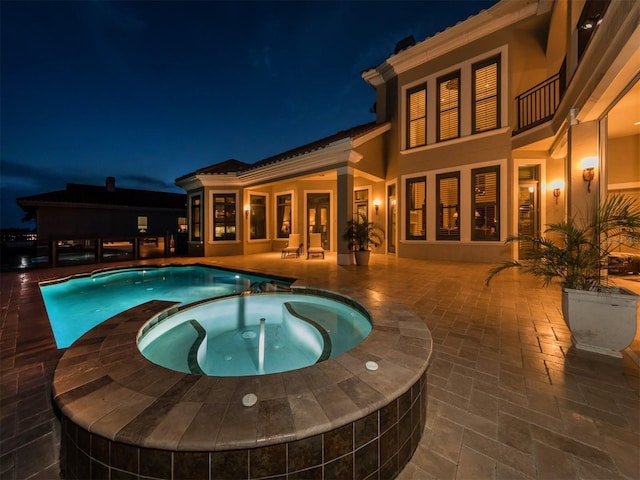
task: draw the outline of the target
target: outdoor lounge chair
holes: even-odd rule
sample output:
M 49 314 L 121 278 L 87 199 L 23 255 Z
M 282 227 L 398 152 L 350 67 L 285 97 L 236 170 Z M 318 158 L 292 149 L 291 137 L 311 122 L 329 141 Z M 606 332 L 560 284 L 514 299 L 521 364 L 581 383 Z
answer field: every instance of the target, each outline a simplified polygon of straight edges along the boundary
M 302 244 L 300 241 L 300 234 L 296 233 L 296 234 L 289 234 L 289 240 L 285 247 L 281 250 L 281 258 L 285 258 L 289 255 L 295 255 L 297 259 L 300 255 L 302 250 Z
M 312 255 L 321 255 L 324 260 L 324 250 L 322 246 L 321 233 L 310 233 L 310 237 L 309 246 L 307 249 L 307 260 Z

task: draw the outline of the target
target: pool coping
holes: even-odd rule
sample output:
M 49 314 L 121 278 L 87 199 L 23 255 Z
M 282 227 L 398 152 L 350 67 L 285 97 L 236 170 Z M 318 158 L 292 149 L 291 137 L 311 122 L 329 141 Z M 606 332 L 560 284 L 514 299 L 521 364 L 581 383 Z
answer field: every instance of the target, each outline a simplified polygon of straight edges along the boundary
M 150 362 L 139 352 L 136 341 L 138 332 L 149 319 L 178 311 L 180 303 L 152 300 L 117 315 L 90 330 L 67 349 L 58 363 L 52 384 L 54 400 L 63 415 L 89 432 L 117 442 L 159 449 L 186 451 L 237 450 L 271 445 L 302 439 L 343 426 L 383 407 L 415 385 L 427 369 L 432 351 L 431 333 L 416 312 L 404 305 L 387 305 L 373 312 L 373 328 L 369 336 L 355 348 L 334 358 L 299 370 L 258 376 L 234 377 L 209 377 L 172 371 Z M 257 394 L 258 401 L 253 407 L 243 407 L 242 398 L 249 393 Z M 380 368 L 372 372 L 365 367 L 366 361 L 375 361 Z

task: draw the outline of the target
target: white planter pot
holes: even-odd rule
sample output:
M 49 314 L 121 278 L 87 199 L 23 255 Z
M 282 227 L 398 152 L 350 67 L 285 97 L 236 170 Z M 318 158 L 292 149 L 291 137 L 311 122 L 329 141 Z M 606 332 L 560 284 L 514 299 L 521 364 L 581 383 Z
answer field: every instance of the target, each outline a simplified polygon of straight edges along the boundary
M 370 254 L 371 252 L 367 250 L 365 251 L 357 250 L 354 252 L 356 264 L 361 266 L 364 265 L 368 265 L 369 263 Z
M 618 358 L 622 357 L 621 351 L 631 344 L 635 337 L 638 320 L 638 306 L 639 296 L 628 290 L 620 288 L 600 292 L 569 289 L 565 288 L 562 294 L 562 308 L 564 319 L 572 334 L 572 342 L 577 349 L 613 356 Z

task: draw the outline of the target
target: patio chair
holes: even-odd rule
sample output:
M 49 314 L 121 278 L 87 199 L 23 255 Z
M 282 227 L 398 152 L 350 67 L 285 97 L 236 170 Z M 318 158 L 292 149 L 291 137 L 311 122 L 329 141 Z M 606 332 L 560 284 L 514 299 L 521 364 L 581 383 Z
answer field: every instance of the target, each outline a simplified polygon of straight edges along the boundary
M 300 241 L 300 234 L 296 233 L 297 234 L 290 234 L 289 239 L 287 243 L 281 252 L 281 258 L 285 258 L 290 255 L 295 255 L 296 259 L 300 256 L 302 249 L 302 244 Z
M 307 249 L 307 259 L 313 255 L 321 255 L 324 260 L 324 250 L 322 246 L 321 233 L 310 233 L 310 237 L 309 246 Z

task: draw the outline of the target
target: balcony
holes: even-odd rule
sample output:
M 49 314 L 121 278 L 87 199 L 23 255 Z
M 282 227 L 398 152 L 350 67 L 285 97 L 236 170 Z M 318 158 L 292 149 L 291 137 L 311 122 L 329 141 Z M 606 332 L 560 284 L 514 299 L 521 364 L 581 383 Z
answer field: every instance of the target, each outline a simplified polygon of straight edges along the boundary
M 565 89 L 565 66 L 563 65 L 560 72 L 529 89 L 516 97 L 517 113 L 517 127 L 513 134 L 516 135 L 552 119 L 561 100 Z

